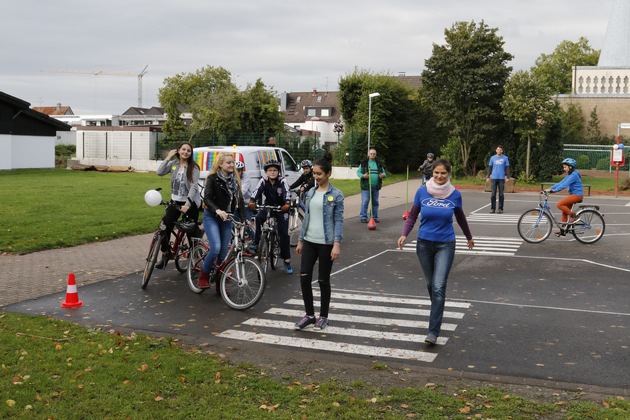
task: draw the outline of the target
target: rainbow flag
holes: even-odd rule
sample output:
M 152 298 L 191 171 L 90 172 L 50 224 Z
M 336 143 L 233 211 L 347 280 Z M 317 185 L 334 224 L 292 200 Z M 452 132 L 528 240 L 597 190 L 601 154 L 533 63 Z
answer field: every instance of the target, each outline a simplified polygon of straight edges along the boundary
M 205 151 L 203 152 L 194 152 L 194 159 L 199 166 L 201 171 L 209 171 L 220 153 L 224 153 L 224 151 Z M 232 153 L 236 161 L 237 160 L 244 162 L 243 154 L 234 152 Z

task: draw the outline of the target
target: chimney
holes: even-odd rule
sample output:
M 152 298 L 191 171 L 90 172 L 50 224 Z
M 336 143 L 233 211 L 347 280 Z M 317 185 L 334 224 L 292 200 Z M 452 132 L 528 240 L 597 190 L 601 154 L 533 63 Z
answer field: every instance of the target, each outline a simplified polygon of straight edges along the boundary
M 57 112 L 61 111 L 61 103 L 57 103 L 56 106 L 56 111 L 59 111 Z
M 317 96 L 317 92 L 316 88 L 313 88 L 312 96 Z

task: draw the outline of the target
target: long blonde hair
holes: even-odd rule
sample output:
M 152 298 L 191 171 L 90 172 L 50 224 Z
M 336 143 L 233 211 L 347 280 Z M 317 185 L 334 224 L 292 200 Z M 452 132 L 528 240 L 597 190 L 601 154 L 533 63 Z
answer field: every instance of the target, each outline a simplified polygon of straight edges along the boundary
M 220 167 L 225 161 L 226 157 L 232 157 L 234 160 L 234 156 L 232 153 L 224 152 L 219 152 L 217 157 L 214 161 L 208 175 L 216 174 L 220 168 Z M 239 190 L 241 190 L 241 180 L 240 175 L 236 167 L 234 170 L 234 174 L 236 178 Z

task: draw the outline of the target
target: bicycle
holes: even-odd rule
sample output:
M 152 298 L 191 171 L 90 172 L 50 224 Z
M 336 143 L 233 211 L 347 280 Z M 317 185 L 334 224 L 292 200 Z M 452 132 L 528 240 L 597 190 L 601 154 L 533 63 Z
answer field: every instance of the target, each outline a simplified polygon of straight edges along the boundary
M 273 271 L 277 268 L 280 253 L 279 234 L 275 213 L 280 212 L 281 206 L 256 205 L 256 210 L 267 210 L 267 217 L 262 226 L 261 227 L 261 232 L 260 243 L 258 247 L 257 257 L 265 273 L 267 273 L 270 266 Z
M 577 241 L 584 244 L 591 244 L 596 242 L 604 236 L 605 228 L 604 216 L 599 210 L 599 206 L 591 205 L 579 205 L 580 210 L 576 214 L 576 222 L 558 222 L 551 209 L 548 203 L 549 194 L 545 191 L 541 191 L 539 199 L 539 203 L 538 207 L 527 211 L 521 215 L 518 221 L 517 227 L 519 235 L 526 241 L 530 243 L 541 243 L 550 236 L 554 223 L 564 234 L 571 233 Z
M 262 298 L 266 285 L 266 276 L 259 262 L 249 254 L 246 253 L 245 238 L 246 222 L 237 221 L 230 213 L 227 218 L 232 222 L 232 236 L 227 255 L 221 264 L 217 266 L 211 275 L 210 282 L 215 284 L 217 294 L 220 294 L 227 305 L 236 310 L 243 310 L 251 308 Z M 195 293 L 199 294 L 207 289 L 197 287 L 199 275 L 203 267 L 204 260 L 209 250 L 209 245 L 201 238 L 196 238 L 194 246 L 191 253 L 190 262 L 187 269 L 187 277 L 189 288 Z
M 173 240 L 169 240 L 169 248 L 166 252 L 168 253 L 170 259 L 174 259 L 176 269 L 181 273 L 186 272 L 189 262 L 189 258 L 193 243 L 193 238 L 201 236 L 197 221 L 189 218 L 185 213 L 181 221 L 176 221 L 172 232 Z M 154 232 L 147 257 L 143 273 L 141 286 L 143 290 L 146 288 L 150 279 L 158 258 L 162 244 L 165 239 L 165 232 L 166 226 L 161 220 L 158 229 Z M 160 193 L 159 200 L 155 205 L 161 205 L 165 206 L 165 214 L 170 206 L 180 209 L 173 201 L 165 202 L 162 198 Z M 162 188 L 158 188 L 154 190 L 159 192 Z
M 293 189 L 292 194 L 289 213 L 288 226 L 288 231 L 290 239 L 290 246 L 296 248 L 301 228 L 301 224 L 304 218 L 305 210 L 305 206 L 303 203 L 305 200 L 305 193 L 300 193 L 298 189 Z

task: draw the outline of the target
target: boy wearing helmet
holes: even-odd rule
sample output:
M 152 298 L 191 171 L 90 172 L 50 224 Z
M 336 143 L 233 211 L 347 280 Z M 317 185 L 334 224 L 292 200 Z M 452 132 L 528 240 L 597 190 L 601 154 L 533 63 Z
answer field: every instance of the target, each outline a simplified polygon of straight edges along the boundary
M 563 180 L 546 190 L 549 193 L 553 193 L 561 191 L 566 188 L 568 188 L 568 196 L 558 201 L 557 206 L 562 212 L 562 222 L 565 223 L 575 223 L 579 221 L 576 215 L 572 212 L 572 208 L 575 203 L 580 203 L 583 199 L 583 186 L 581 176 L 577 170 L 577 163 L 575 159 L 571 158 L 567 158 L 562 161 L 563 169 L 567 176 Z M 558 235 L 565 236 L 565 231 L 562 229 L 559 231 L 554 232 Z M 569 217 L 571 218 L 569 222 Z
M 303 160 L 301 163 L 301 167 L 303 172 L 300 176 L 294 183 L 290 185 L 290 189 L 292 190 L 299 187 L 300 189 L 300 193 L 304 193 L 314 186 L 315 181 L 314 180 L 312 172 L 312 168 L 313 164 L 310 160 Z
M 426 159 L 420 166 L 417 170 L 419 173 L 423 174 L 423 179 L 422 184 L 424 185 L 425 182 L 429 180 L 432 176 L 432 171 L 434 160 L 434 154 L 432 153 L 428 153 Z
M 248 208 L 255 211 L 256 203 L 261 203 L 264 196 L 264 204 L 272 206 L 282 206 L 281 212 L 276 213 L 276 217 L 278 226 L 281 257 L 284 261 L 285 270 L 287 274 L 292 274 L 290 247 L 290 238 L 288 232 L 288 212 L 290 205 L 290 189 L 288 183 L 285 178 L 281 176 L 281 163 L 275 160 L 269 160 L 264 165 L 264 169 L 268 179 L 261 178 L 250 199 Z M 258 212 L 256 219 L 255 245 L 249 247 L 255 249 L 260 240 L 261 232 L 261 227 L 267 216 L 267 211 L 263 210 Z

